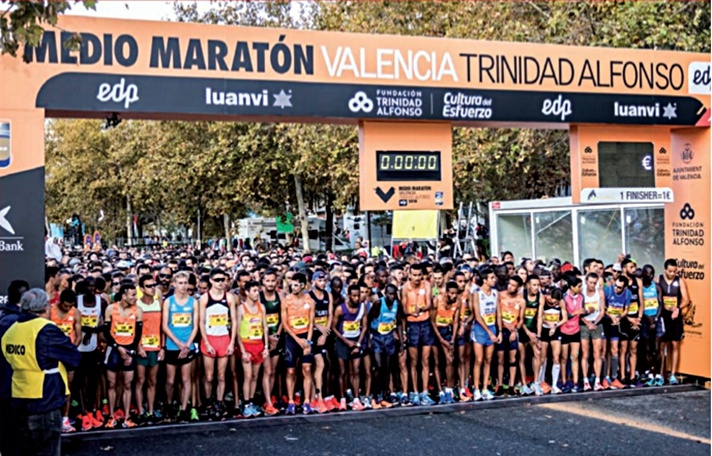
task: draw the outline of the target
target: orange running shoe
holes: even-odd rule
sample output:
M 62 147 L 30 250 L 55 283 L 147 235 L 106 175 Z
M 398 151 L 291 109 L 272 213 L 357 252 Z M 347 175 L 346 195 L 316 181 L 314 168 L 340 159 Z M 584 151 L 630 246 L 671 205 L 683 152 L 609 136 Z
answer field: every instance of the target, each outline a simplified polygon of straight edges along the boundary
M 393 407 L 393 404 L 387 400 L 386 399 L 382 399 L 384 400 L 381 400 L 380 404 L 379 404 L 381 408 L 389 408 Z
M 604 390 L 606 390 L 610 388 L 610 385 L 607 379 L 605 377 L 601 382 L 601 386 L 602 386 Z
M 94 415 L 89 414 L 87 415 L 91 417 L 93 426 L 95 428 L 100 428 L 104 426 L 105 419 L 100 410 L 97 410 Z
M 352 410 L 357 411 L 363 411 L 364 409 L 364 407 L 361 402 L 359 398 L 354 398 L 354 400 L 352 403 Z
M 101 410 L 103 414 L 103 415 L 108 416 L 110 415 L 110 410 L 108 406 L 108 404 L 104 404 Z
M 542 381 L 539 385 L 542 391 L 542 394 L 546 395 L 551 393 L 551 388 L 546 382 Z
M 105 427 L 108 429 L 114 429 L 116 428 L 118 424 L 116 419 L 114 418 L 110 418 L 106 424 Z
M 610 386 L 610 389 L 623 389 L 624 387 L 624 385 L 618 380 L 620 379 L 617 379 L 613 380 L 609 386 Z
M 312 408 L 316 410 L 319 414 L 327 413 L 329 411 L 325 403 L 322 399 L 319 399 L 316 403 L 316 407 L 312 406 Z
M 122 420 L 125 418 L 125 414 L 124 413 L 121 409 L 117 409 L 116 411 L 115 409 L 114 418 L 117 420 Z
M 347 409 L 346 400 L 345 398 L 341 398 L 339 405 L 339 411 L 346 411 Z
M 371 405 L 372 409 L 377 410 L 381 409 L 382 407 L 382 406 L 379 401 L 373 400 L 371 403 Z
M 273 416 L 278 414 L 280 412 L 272 405 L 273 404 L 265 403 L 264 408 L 264 413 L 268 416 Z
M 136 423 L 135 423 L 129 418 L 127 418 L 123 421 L 122 426 L 124 429 L 128 429 L 137 427 Z
M 460 390 L 460 401 L 463 402 L 469 402 L 473 400 L 473 396 L 472 395 L 468 388 L 463 388 L 461 389 Z
M 339 403 L 335 398 L 334 396 L 329 396 L 324 402 L 327 407 L 328 411 L 330 411 L 337 410 L 339 407 Z
M 81 424 L 82 422 L 81 429 L 83 431 L 87 431 L 91 430 L 94 426 L 93 421 L 90 414 L 86 414 L 86 415 L 81 416 Z
M 296 406 L 300 406 L 302 403 L 301 393 L 296 393 L 294 402 Z

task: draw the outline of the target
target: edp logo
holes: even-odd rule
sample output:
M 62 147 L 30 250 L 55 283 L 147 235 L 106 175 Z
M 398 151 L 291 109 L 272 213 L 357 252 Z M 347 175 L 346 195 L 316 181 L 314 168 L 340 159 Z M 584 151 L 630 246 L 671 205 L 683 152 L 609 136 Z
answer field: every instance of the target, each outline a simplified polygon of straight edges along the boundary
M 560 117 L 561 121 L 564 121 L 566 117 L 572 113 L 572 105 L 570 101 L 571 100 L 563 99 L 563 95 L 559 95 L 555 100 L 548 99 L 544 100 L 541 113 L 548 116 L 551 115 Z
M 112 85 L 108 83 L 102 83 L 99 87 L 97 99 L 102 102 L 106 102 L 110 101 L 118 103 L 123 103 L 125 110 L 129 108 L 130 104 L 139 100 L 138 89 L 135 84 L 126 84 L 124 78 L 121 78 L 119 83 Z
M 691 94 L 711 94 L 711 85 L 712 79 L 710 67 L 710 62 L 690 62 L 688 69 L 688 92 Z

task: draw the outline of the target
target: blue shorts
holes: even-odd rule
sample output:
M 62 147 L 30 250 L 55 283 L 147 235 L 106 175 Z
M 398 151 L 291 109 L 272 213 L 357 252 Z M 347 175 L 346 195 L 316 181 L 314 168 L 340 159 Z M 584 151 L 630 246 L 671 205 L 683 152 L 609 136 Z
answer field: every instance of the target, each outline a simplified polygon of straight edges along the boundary
M 452 343 L 453 337 L 452 326 L 447 326 L 445 327 L 438 327 L 438 331 L 441 337 L 446 341 L 450 343 Z
M 288 368 L 295 368 L 297 364 L 298 359 L 301 358 L 303 364 L 313 364 L 314 361 L 313 354 L 305 355 L 301 346 L 287 333 L 285 336 L 285 347 L 284 354 L 285 366 Z M 300 335 L 300 339 L 306 339 L 307 334 Z
M 371 331 L 371 348 L 374 353 L 384 353 L 388 356 L 391 356 L 395 354 L 397 350 L 395 337 L 393 332 L 385 335 L 381 334 L 376 331 Z
M 606 339 L 610 341 L 614 340 L 617 341 L 621 339 L 620 330 L 620 325 L 613 325 L 610 319 L 604 317 L 603 322 L 604 332 Z
M 407 322 L 406 329 L 408 347 L 434 346 L 435 340 L 430 320 L 426 320 L 419 322 Z
M 471 341 L 486 347 L 494 345 L 494 344 L 486 330 L 479 325 L 479 323 L 475 322 L 471 333 Z M 491 332 L 496 335 L 497 333 L 497 329 L 495 325 L 487 326 Z
M 502 341 L 496 347 L 497 351 L 507 351 L 518 350 L 518 334 L 514 341 L 509 340 L 511 333 L 508 329 L 504 328 L 502 330 Z

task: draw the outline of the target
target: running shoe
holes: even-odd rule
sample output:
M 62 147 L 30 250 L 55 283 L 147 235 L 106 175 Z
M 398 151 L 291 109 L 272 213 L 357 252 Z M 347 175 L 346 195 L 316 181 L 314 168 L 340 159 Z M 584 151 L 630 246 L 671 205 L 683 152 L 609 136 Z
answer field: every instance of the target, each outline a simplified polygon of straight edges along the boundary
M 598 381 L 596 382 L 595 383 L 593 389 L 595 391 L 600 391 L 604 390 L 604 388 L 600 381 L 599 383 Z
M 89 414 L 89 415 L 92 420 L 92 424 L 94 428 L 100 428 L 104 426 L 105 419 L 100 410 L 97 410 L 94 414 L 94 415 Z
M 312 413 L 313 411 L 310 403 L 306 402 L 305 402 L 303 406 L 303 413 L 304 415 L 308 415 Z
M 614 379 L 609 385 L 610 389 L 616 389 L 614 390 L 623 389 L 624 387 L 624 385 L 618 379 Z
M 653 374 L 649 374 L 648 379 L 645 383 L 646 388 L 647 387 L 650 387 L 655 386 L 656 380 Z
M 200 419 L 196 408 L 194 407 L 192 407 L 190 411 L 190 421 L 192 422 L 196 422 Z
M 473 396 L 465 387 L 464 389 L 460 389 L 460 401 L 463 402 L 468 402 L 473 400 Z
M 521 394 L 525 396 L 529 396 L 533 394 L 534 394 L 534 392 L 529 386 L 529 385 L 524 384 L 521 388 Z
M 328 412 L 328 409 L 324 400 L 320 399 L 317 400 L 317 405 L 316 410 L 319 414 L 323 414 Z
M 584 382 L 583 386 L 583 390 L 584 392 L 591 391 L 592 388 L 587 378 Z
M 272 395 L 270 399 L 270 405 L 271 403 L 274 408 L 278 407 L 277 406 L 277 400 L 276 396 Z
M 81 417 L 81 422 L 82 422 L 81 426 L 81 430 L 83 431 L 87 431 L 91 430 L 94 426 L 90 414 L 86 414 Z
M 76 430 L 70 423 L 68 417 L 63 417 L 62 423 L 62 427 L 61 432 L 64 433 L 72 433 L 76 432 Z
M 362 396 L 360 399 L 362 406 L 363 404 L 364 409 L 372 409 L 372 406 L 370 398 L 367 396 Z
M 117 409 L 114 414 L 114 417 L 115 419 L 120 421 L 124 419 L 125 418 L 125 414 L 124 413 L 121 409 Z
M 363 411 L 364 409 L 364 407 L 359 398 L 354 398 L 354 399 L 351 406 L 352 410 L 357 411 Z
M 110 415 L 110 410 L 108 406 L 108 403 L 104 402 L 106 403 L 103 403 L 103 408 L 102 406 L 101 411 L 105 417 Z
M 107 422 L 105 426 L 105 428 L 110 429 L 115 429 L 117 426 L 117 420 L 114 418 L 110 418 Z
M 190 418 L 190 416 L 188 412 L 184 410 L 179 410 L 179 411 L 176 417 L 176 421 L 179 423 L 188 423 Z
M 431 406 L 435 405 L 435 403 L 430 397 L 427 391 L 425 391 L 420 394 L 420 398 L 419 399 L 421 404 L 425 406 Z
M 532 389 L 535 396 L 541 396 L 544 394 L 540 385 L 536 383 L 532 383 L 531 385 L 531 389 Z
M 674 374 L 671 374 L 668 379 L 669 386 L 670 385 L 678 385 L 679 383 L 679 382 L 675 376 Z
M 395 402 L 393 400 L 393 394 L 391 397 L 391 400 L 382 399 L 380 403 L 380 406 L 383 408 L 392 408 Z
M 399 403 L 399 399 L 397 394 L 395 393 L 390 393 L 389 399 L 386 401 L 388 402 L 392 405 L 395 405 Z
M 288 415 L 295 415 L 295 410 L 296 408 L 294 403 L 289 403 L 286 409 L 285 414 Z
M 400 406 L 405 406 L 405 407 L 413 405 L 412 402 L 412 401 L 409 395 L 404 393 L 401 393 L 400 400 Z
M 544 395 L 548 394 L 552 392 L 552 387 L 545 382 L 543 380 L 539 385 L 543 395 Z
M 419 394 L 415 393 L 410 393 L 409 396 L 411 402 L 413 406 L 420 406 L 421 404 L 420 398 Z
M 608 378 L 604 378 L 601 383 L 602 388 L 605 390 L 609 389 L 611 383 Z
M 274 405 L 267 402 L 264 406 L 264 413 L 268 416 L 273 416 L 278 414 L 279 412 L 274 406 Z
M 479 401 L 483 400 L 483 398 L 482 394 L 479 389 L 478 391 L 477 388 L 474 392 L 473 400 L 475 401 Z
M 299 392 L 298 391 L 295 395 L 295 399 L 294 402 L 297 407 L 299 407 L 302 403 L 301 393 Z
M 569 394 L 572 390 L 573 384 L 571 381 L 567 381 L 567 382 L 563 384 L 561 389 L 563 393 Z
M 340 403 L 333 395 L 328 397 L 325 401 L 328 411 L 331 411 L 338 410 Z
M 664 385 L 664 380 L 662 376 L 663 375 L 661 375 L 656 376 L 656 377 L 654 386 L 658 386 L 659 387 Z
M 554 384 L 552 387 L 552 394 L 557 395 L 562 393 L 562 391 L 557 384 Z
M 378 399 L 374 399 L 376 400 L 371 401 L 371 406 L 373 410 L 379 410 L 382 408 L 381 403 L 382 401 Z
M 121 425 L 123 429 L 129 429 L 137 427 L 137 424 L 133 422 L 130 418 L 126 418 L 122 423 Z
M 438 394 L 438 403 L 441 404 L 445 404 L 446 402 L 445 393 L 442 389 Z
M 575 393 L 577 393 L 581 391 L 580 387 L 578 385 L 574 385 L 571 389 L 570 392 Z
M 523 395 L 523 389 L 521 384 L 517 384 L 513 387 L 509 389 L 513 390 L 514 394 L 519 396 Z
M 341 398 L 339 404 L 339 406 L 338 410 L 341 411 L 346 411 L 347 409 L 346 399 L 345 398 Z
M 504 396 L 506 392 L 504 388 L 500 385 L 501 386 L 497 386 L 496 391 L 495 389 L 494 397 L 500 397 Z
M 492 400 L 496 397 L 492 394 L 492 392 L 487 389 L 484 389 L 482 393 L 482 397 L 485 401 Z
M 629 379 L 629 381 L 627 385 L 628 388 L 637 388 L 638 386 L 637 381 L 634 377 L 633 379 Z

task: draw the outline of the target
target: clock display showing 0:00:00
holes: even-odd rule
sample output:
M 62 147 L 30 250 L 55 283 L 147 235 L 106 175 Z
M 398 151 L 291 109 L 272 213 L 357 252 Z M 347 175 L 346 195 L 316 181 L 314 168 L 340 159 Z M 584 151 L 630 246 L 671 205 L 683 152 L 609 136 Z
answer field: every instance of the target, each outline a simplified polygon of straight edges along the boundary
M 377 181 L 441 181 L 441 155 L 440 151 L 376 151 L 376 161 Z

